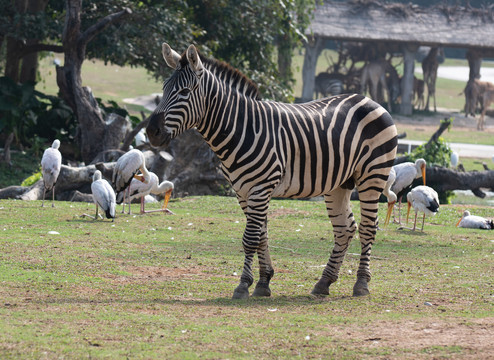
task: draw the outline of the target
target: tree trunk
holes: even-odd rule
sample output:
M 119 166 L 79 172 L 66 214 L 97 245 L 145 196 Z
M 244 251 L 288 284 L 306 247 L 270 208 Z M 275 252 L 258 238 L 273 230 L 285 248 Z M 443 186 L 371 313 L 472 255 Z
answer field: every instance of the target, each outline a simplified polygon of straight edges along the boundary
M 87 43 L 99 33 L 109 26 L 113 22 L 131 11 L 126 9 L 118 13 L 109 15 L 82 33 L 80 17 L 82 0 L 66 0 L 66 6 L 67 10 L 62 42 L 65 56 L 63 67 L 57 66 L 57 81 L 62 97 L 73 110 L 77 117 L 79 124 L 79 136 L 81 155 L 84 162 L 89 164 L 99 153 L 108 149 L 117 147 L 124 137 L 126 132 L 116 131 L 122 127 L 127 128 L 125 119 L 116 116 L 105 122 L 99 107 L 90 90 L 82 86 L 81 69 L 85 56 Z
M 427 179 L 427 185 L 433 188 L 438 192 L 442 192 L 456 190 L 470 190 L 477 196 L 482 198 L 485 197 L 485 193 L 480 189 L 488 189 L 492 190 L 494 186 L 494 171 L 475 171 L 463 172 L 441 167 L 432 167 L 427 169 L 426 177 Z
M 12 165 L 11 158 L 11 154 L 10 147 L 12 142 L 14 138 L 14 132 L 11 132 L 5 141 L 4 148 L 4 154 L 3 161 L 8 164 L 11 165 Z

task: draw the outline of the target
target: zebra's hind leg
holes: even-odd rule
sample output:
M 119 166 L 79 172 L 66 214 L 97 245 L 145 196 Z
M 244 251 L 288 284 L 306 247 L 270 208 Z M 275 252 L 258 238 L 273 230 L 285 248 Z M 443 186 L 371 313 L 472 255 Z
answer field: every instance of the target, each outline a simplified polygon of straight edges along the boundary
M 257 252 L 259 260 L 259 264 L 260 268 L 259 272 L 260 277 L 252 296 L 265 297 L 271 296 L 271 291 L 269 285 L 270 280 L 274 274 L 274 270 L 273 270 L 268 246 L 267 225 L 267 221 L 265 221 L 263 226 L 261 230 L 260 242 L 259 247 Z
M 361 246 L 361 253 L 359 267 L 357 274 L 357 280 L 353 289 L 353 296 L 363 296 L 369 294 L 368 284 L 371 279 L 371 274 L 369 266 L 372 246 L 375 239 L 377 227 L 378 200 L 382 191 L 378 191 L 380 187 L 384 187 L 384 183 L 380 184 L 375 183 L 371 185 L 367 184 L 367 187 L 362 186 L 358 186 L 361 212 L 361 221 L 359 225 L 359 235 Z
M 349 245 L 356 231 L 356 225 L 350 203 L 351 189 L 339 188 L 324 197 L 328 214 L 333 226 L 334 238 L 335 244 L 330 258 L 319 281 L 317 282 L 312 291 L 312 295 L 329 295 L 329 286 L 337 280 L 340 268 L 343 261 Z

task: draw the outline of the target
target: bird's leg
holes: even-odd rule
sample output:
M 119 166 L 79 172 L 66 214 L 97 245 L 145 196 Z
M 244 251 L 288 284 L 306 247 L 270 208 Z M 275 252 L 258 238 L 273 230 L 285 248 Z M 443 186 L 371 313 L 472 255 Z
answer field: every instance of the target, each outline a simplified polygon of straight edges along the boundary
M 44 203 L 46 191 L 46 187 L 44 187 L 43 190 L 43 194 L 42 205 L 40 206 L 44 207 Z
M 423 215 L 423 221 L 421 231 L 423 231 L 425 219 L 425 212 Z
M 399 211 L 398 209 L 399 214 L 399 218 L 398 222 L 401 226 L 401 207 L 402 199 L 400 196 L 399 205 Z
M 96 203 L 96 211 L 94 219 L 96 221 L 98 218 L 98 206 Z
M 142 196 L 141 199 L 141 206 L 140 213 L 143 214 L 145 213 L 144 204 L 144 196 Z
M 55 189 L 55 184 L 52 189 L 52 207 L 54 207 L 54 203 Z
M 397 222 L 396 218 L 395 209 L 393 209 L 394 224 L 395 223 L 399 223 L 397 224 L 401 225 L 401 208 L 402 198 L 401 196 L 398 200 L 399 204 L 398 209 L 399 216 L 399 220 Z
M 130 184 L 128 188 L 127 187 L 127 192 L 128 208 L 128 213 L 130 216 L 131 212 L 131 206 L 130 191 Z
M 416 225 L 418 212 L 416 210 L 415 213 L 415 218 L 414 225 L 412 230 L 415 231 L 416 229 Z

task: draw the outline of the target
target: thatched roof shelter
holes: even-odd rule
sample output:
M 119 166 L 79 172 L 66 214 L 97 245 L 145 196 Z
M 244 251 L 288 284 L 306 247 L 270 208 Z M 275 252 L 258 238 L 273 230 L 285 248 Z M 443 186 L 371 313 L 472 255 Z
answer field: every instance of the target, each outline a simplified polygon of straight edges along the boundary
M 426 8 L 413 4 L 391 3 L 374 0 L 353 0 L 344 2 L 325 0 L 323 4 L 317 4 L 312 22 L 307 31 L 306 35 L 311 39 L 306 47 L 306 58 L 304 64 L 304 81 L 303 98 L 312 98 L 313 80 L 315 73 L 315 64 L 319 55 L 328 39 L 345 41 L 368 42 L 376 42 L 397 45 L 403 50 L 405 61 L 412 61 L 415 52 L 420 45 L 464 48 L 469 49 L 476 59 L 471 65 L 479 68 L 477 74 L 480 70 L 481 57 L 494 55 L 494 4 L 480 9 L 467 6 L 459 6 L 437 5 Z M 408 81 L 413 81 L 413 64 L 405 65 L 406 70 L 410 72 Z M 405 109 L 402 113 L 411 113 L 411 103 L 409 109 Z M 310 88 L 305 85 L 308 79 Z
M 326 1 L 317 7 L 308 32 L 314 36 L 332 39 L 344 39 L 348 41 L 385 41 L 405 43 L 414 43 L 422 45 L 434 46 L 441 45 L 446 47 L 479 48 L 494 49 L 494 13 L 491 8 L 482 9 L 458 6 L 437 5 L 427 8 L 420 7 L 413 4 L 404 4 L 398 3 L 388 4 L 373 0 L 355 0 L 346 2 Z

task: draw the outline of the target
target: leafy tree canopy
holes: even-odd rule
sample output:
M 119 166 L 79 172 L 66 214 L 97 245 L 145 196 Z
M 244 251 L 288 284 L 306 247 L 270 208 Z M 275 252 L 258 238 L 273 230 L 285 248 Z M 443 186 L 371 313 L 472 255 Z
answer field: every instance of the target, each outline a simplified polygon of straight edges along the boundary
M 165 41 L 180 53 L 191 43 L 196 44 L 205 55 L 210 55 L 228 62 L 265 86 L 260 88 L 269 97 L 283 97 L 287 94 L 285 90 L 290 87 L 291 73 L 279 77 L 276 61 L 277 46 L 281 44 L 292 49 L 302 38 L 305 27 L 309 24 L 311 11 L 314 6 L 314 0 L 283 0 L 267 2 L 263 0 L 145 0 L 141 1 L 123 0 L 97 0 L 82 2 L 81 24 L 83 31 L 107 15 L 128 8 L 133 12 L 123 20 L 111 25 L 88 43 L 86 54 L 89 59 L 98 59 L 120 65 L 143 66 L 160 80 L 167 74 L 161 55 L 161 43 Z M 65 1 L 55 0 L 0 0 L 0 39 L 12 38 L 27 44 L 30 39 L 36 39 L 45 44 L 61 45 L 65 16 Z M 32 1 L 41 1 L 46 4 L 42 12 L 30 12 L 25 5 Z M 274 87 L 274 91 L 267 90 Z

